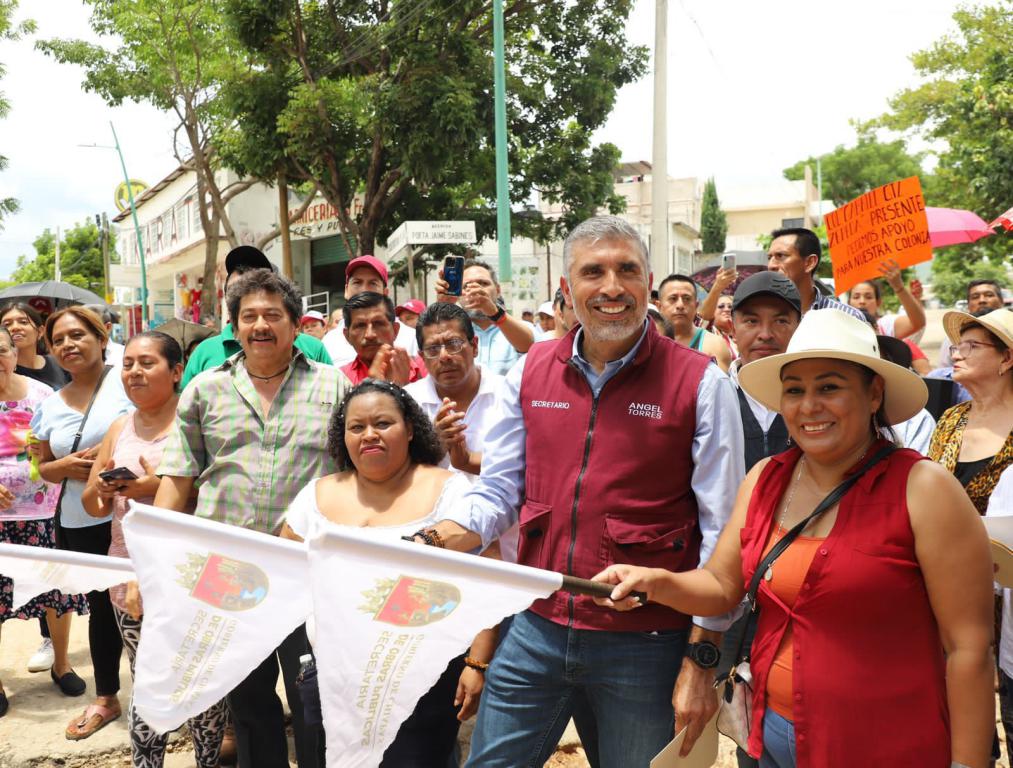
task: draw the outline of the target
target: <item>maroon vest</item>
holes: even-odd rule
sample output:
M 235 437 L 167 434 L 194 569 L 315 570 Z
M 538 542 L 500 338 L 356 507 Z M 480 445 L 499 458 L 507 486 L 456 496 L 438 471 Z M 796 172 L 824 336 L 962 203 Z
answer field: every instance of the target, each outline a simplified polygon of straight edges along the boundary
M 684 571 L 697 567 L 701 540 L 696 499 L 691 487 L 697 392 L 709 358 L 659 335 L 651 322 L 646 336 L 633 360 L 606 383 L 596 402 L 585 376 L 571 359 L 575 330 L 557 342 L 534 345 L 527 355 L 520 391 L 526 434 L 526 497 L 520 512 L 519 562 L 588 579 L 615 562 Z M 534 602 L 532 611 L 552 621 L 582 629 L 641 631 L 685 628 L 691 619 L 659 604 L 651 604 L 632 612 L 621 613 L 596 606 L 590 598 L 557 591 L 552 597 Z

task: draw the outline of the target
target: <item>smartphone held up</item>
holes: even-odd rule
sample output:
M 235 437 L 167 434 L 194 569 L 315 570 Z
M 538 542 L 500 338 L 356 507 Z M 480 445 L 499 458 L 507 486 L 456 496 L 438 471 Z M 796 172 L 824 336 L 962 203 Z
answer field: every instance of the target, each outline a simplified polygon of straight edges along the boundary
M 448 284 L 447 295 L 460 296 L 462 293 L 463 282 L 464 260 L 464 256 L 446 256 L 443 267 L 443 279 Z

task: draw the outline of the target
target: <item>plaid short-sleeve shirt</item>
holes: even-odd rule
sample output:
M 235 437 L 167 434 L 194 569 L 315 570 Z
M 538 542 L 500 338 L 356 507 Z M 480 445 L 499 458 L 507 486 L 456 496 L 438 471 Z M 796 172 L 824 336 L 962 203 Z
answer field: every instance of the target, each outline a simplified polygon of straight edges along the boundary
M 195 477 L 198 490 L 196 516 L 268 533 L 277 533 L 289 504 L 309 481 L 337 470 L 327 451 L 327 424 L 350 384 L 338 368 L 311 361 L 297 350 L 266 418 L 260 408 L 260 399 L 245 368 L 243 352 L 195 378 L 180 396 L 174 430 L 170 433 L 158 471 L 163 476 Z

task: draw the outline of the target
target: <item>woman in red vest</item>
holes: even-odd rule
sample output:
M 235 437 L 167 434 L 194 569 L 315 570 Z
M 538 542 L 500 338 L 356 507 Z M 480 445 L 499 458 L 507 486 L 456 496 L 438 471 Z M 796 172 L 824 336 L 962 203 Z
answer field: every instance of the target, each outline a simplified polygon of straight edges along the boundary
M 733 514 L 706 566 L 681 574 L 616 564 L 595 578 L 618 585 L 606 603 L 627 611 L 641 604 L 629 594 L 635 589 L 651 600 L 694 615 L 717 615 L 738 606 L 766 554 L 786 535 L 791 543 L 776 560 L 762 568 L 757 595 L 760 612 L 750 661 L 754 694 L 749 749 L 764 768 L 822 768 L 826 766 L 876 766 L 932 768 L 988 766 L 994 723 L 992 637 L 992 571 L 987 537 L 967 496 L 952 476 L 914 451 L 898 448 L 871 465 L 887 443 L 879 435 L 879 426 L 900 423 L 920 411 L 927 397 L 925 386 L 914 373 L 880 359 L 874 332 L 865 324 L 835 309 L 807 312 L 784 354 L 757 361 L 740 370 L 740 384 L 752 397 L 782 415 L 796 446 L 753 467 L 740 489 Z M 795 539 L 787 533 L 805 520 L 837 486 L 860 469 L 866 470 L 839 502 L 805 524 Z

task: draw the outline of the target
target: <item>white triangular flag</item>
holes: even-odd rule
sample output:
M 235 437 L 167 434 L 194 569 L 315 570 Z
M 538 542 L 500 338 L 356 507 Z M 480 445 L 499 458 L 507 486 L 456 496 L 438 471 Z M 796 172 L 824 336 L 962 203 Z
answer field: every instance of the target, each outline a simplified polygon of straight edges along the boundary
M 134 561 L 144 604 L 144 624 L 136 660 L 133 699 L 140 716 L 157 732 L 164 733 L 180 726 L 185 720 L 200 713 L 229 693 L 308 617 L 310 607 L 305 546 L 264 534 L 134 502 L 123 523 L 127 546 Z
M 101 591 L 135 578 L 131 561 L 124 558 L 96 555 L 32 546 L 2 543 L 0 547 L 0 574 L 13 580 L 13 597 L 12 610 L 16 610 L 37 596 L 55 590 L 69 595 L 86 593 L 93 590 Z
M 376 530 L 350 528 L 322 522 L 315 524 L 308 541 L 316 633 L 314 643 L 327 744 L 327 768 L 375 767 L 422 695 L 437 681 L 451 659 L 466 650 L 476 634 L 561 588 L 561 574 L 377 536 Z

